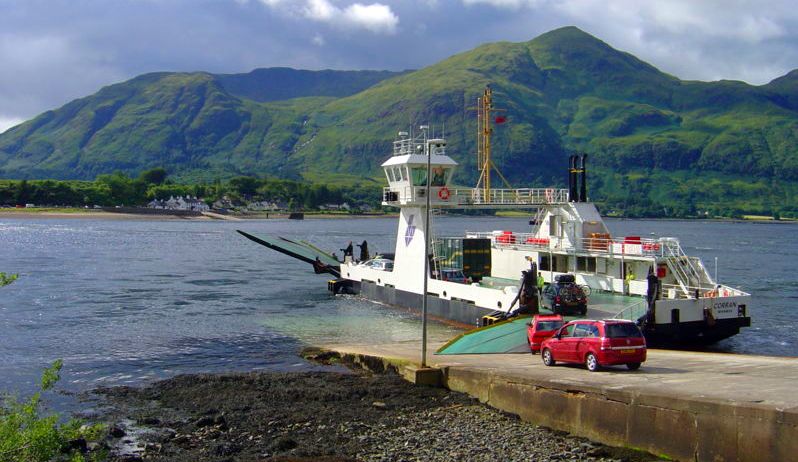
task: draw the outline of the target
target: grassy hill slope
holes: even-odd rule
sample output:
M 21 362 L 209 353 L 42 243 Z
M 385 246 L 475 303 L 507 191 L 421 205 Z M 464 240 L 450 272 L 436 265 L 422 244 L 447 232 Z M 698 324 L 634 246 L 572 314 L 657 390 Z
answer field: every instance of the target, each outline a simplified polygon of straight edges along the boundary
M 732 81 L 706 82 L 682 81 L 573 27 L 548 32 L 526 43 L 489 43 L 417 71 L 402 73 L 375 72 L 297 71 L 283 68 L 261 69 L 243 75 L 179 74 L 147 74 L 72 102 L 0 135 L 0 177 L 90 178 L 99 173 L 120 170 L 133 174 L 161 164 L 178 177 L 211 179 L 245 174 L 314 179 L 327 182 L 380 177 L 379 164 L 388 156 L 395 132 L 426 123 L 447 134 L 451 154 L 462 166 L 457 181 L 467 183 L 474 181 L 475 117 L 470 108 L 486 84 L 492 86 L 496 106 L 507 110 L 508 123 L 496 128 L 494 143 L 497 163 L 512 182 L 519 186 L 562 183 L 567 154 L 576 151 L 589 153 L 595 173 L 590 195 L 611 207 L 669 213 L 682 204 L 707 210 L 742 208 L 764 211 L 769 208 L 798 209 L 798 199 L 791 184 L 798 178 L 798 70 L 760 87 Z

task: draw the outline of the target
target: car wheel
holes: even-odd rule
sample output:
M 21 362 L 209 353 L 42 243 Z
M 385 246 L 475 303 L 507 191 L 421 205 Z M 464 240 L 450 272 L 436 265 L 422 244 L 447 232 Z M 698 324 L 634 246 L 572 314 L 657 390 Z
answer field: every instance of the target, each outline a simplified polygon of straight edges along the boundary
M 637 370 L 641 367 L 641 363 L 637 362 L 635 363 L 627 363 L 626 365 L 629 370 Z
M 557 363 L 556 362 L 553 358 L 551 351 L 547 348 L 542 351 L 542 358 L 544 365 L 549 366 L 553 366 Z
M 590 372 L 594 372 L 598 370 L 600 366 L 596 357 L 593 353 L 588 353 L 585 360 L 585 364 L 587 368 Z

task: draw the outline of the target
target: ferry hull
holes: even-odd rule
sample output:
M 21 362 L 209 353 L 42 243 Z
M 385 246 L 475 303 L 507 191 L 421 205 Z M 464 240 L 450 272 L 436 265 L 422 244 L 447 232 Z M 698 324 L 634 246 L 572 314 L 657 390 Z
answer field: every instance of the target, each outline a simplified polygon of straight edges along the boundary
M 477 327 L 482 316 L 489 314 L 491 310 L 464 301 L 443 299 L 436 296 L 429 296 L 428 301 L 428 316 L 441 321 L 447 321 L 466 326 Z M 353 291 L 370 300 L 406 308 L 413 312 L 420 313 L 423 302 L 421 294 L 406 291 L 392 287 L 378 285 L 369 281 L 353 281 L 352 287 Z
M 710 324 L 705 321 L 698 321 L 649 325 L 643 328 L 648 344 L 652 346 L 675 347 L 685 347 L 711 344 L 738 334 L 741 327 L 750 327 L 751 319 L 747 317 L 719 319 Z M 428 314 L 431 318 L 460 325 L 464 327 L 477 327 L 482 317 L 492 312 L 492 310 L 459 300 L 450 300 L 431 295 L 428 299 Z M 352 281 L 348 288 L 353 292 L 373 301 L 403 308 L 415 313 L 420 313 L 423 301 L 421 294 L 406 291 L 364 280 L 365 281 Z
M 706 321 L 699 321 L 663 324 L 657 324 L 652 328 L 645 330 L 645 335 L 649 343 L 662 346 L 675 347 L 694 345 L 708 345 L 738 334 L 743 327 L 751 327 L 751 317 L 740 317 L 736 318 L 720 319 L 710 326 Z

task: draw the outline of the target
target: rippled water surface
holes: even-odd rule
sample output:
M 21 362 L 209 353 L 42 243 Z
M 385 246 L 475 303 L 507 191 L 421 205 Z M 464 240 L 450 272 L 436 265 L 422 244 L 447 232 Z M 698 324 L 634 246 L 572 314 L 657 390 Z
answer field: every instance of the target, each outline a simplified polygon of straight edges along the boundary
M 326 276 L 314 275 L 307 265 L 254 244 L 235 233 L 235 229 L 307 240 L 324 249 L 336 251 L 350 241 L 368 240 L 371 250 L 393 251 L 395 219 L 216 221 L 130 221 L 75 219 L 0 219 L 0 271 L 20 273 L 20 280 L 0 290 L 0 390 L 28 391 L 43 367 L 56 358 L 64 358 L 63 388 L 74 391 L 105 385 L 132 383 L 188 372 L 266 369 L 277 370 L 306 370 L 312 368 L 295 355 L 303 344 L 341 340 L 361 342 L 414 341 L 420 338 L 420 323 L 416 317 L 354 297 L 331 297 L 326 291 Z M 753 293 L 754 300 L 749 309 L 755 324 L 741 334 L 718 345 L 716 349 L 731 352 L 795 356 L 798 337 L 794 306 L 798 298 L 796 225 L 681 221 L 607 221 L 614 235 L 678 236 L 687 252 L 702 257 L 711 273 L 718 256 L 720 281 Z M 527 229 L 527 219 L 449 217 L 437 219 L 436 227 L 443 234 L 500 229 Z M 450 327 L 432 324 L 432 338 L 446 338 L 457 333 Z

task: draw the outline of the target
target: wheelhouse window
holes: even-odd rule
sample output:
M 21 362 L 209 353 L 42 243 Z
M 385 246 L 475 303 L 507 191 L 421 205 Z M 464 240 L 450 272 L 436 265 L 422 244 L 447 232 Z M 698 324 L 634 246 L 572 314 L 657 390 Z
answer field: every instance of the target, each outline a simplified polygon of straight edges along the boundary
M 439 166 L 432 169 L 431 186 L 439 187 L 444 186 L 448 183 L 449 178 L 451 169 Z
M 417 167 L 419 168 L 413 168 L 411 171 L 412 178 L 412 182 L 413 186 L 427 186 L 427 177 L 426 172 L 427 174 L 426 168 Z
M 432 175 L 430 181 L 430 186 L 437 187 L 445 186 L 448 182 L 452 169 L 439 166 L 432 168 Z M 411 169 L 411 178 L 413 186 L 420 186 L 422 187 L 427 185 L 427 171 L 426 167 L 417 167 Z

